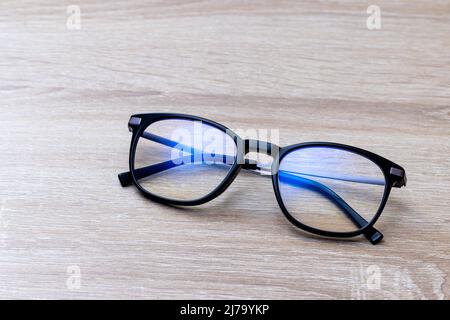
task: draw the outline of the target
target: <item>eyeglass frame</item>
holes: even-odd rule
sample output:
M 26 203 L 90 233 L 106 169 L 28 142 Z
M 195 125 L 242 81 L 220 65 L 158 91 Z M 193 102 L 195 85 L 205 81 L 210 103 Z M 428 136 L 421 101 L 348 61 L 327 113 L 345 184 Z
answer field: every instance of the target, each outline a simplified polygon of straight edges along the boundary
M 406 185 L 407 181 L 405 169 L 393 162 L 383 157 L 369 151 L 348 145 L 330 142 L 306 142 L 280 147 L 269 142 L 242 138 L 226 127 L 214 121 L 193 115 L 173 113 L 147 113 L 132 115 L 128 123 L 129 130 L 132 134 L 129 157 L 129 171 L 121 173 L 117 176 L 123 188 L 132 184 L 147 198 L 158 203 L 177 206 L 194 206 L 203 204 L 214 199 L 223 193 L 231 184 L 242 169 L 256 171 L 263 169 L 256 163 L 244 158 L 250 152 L 264 153 L 273 157 L 270 174 L 276 198 L 282 212 L 293 225 L 304 231 L 321 236 L 336 238 L 348 238 L 363 235 L 373 244 L 379 243 L 383 238 L 383 234 L 374 227 L 384 209 L 393 187 L 400 188 Z M 382 170 L 385 180 L 385 188 L 379 208 L 369 223 L 353 209 L 354 213 L 367 224 L 355 231 L 340 232 L 322 230 L 304 224 L 291 215 L 284 204 L 280 192 L 278 175 L 279 165 L 285 156 L 295 150 L 313 147 L 328 147 L 353 153 L 364 157 L 376 164 Z M 237 146 L 235 160 L 222 182 L 213 190 L 203 197 L 193 200 L 179 200 L 162 197 L 154 194 L 142 187 L 135 175 L 135 158 L 138 142 L 147 128 L 153 123 L 163 120 L 174 120 L 174 119 L 199 121 L 217 129 L 232 137 Z

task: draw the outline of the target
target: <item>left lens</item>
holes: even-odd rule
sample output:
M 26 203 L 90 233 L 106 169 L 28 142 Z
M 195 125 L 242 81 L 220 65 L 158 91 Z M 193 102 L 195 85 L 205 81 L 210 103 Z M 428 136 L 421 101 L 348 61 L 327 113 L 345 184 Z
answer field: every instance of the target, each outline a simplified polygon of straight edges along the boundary
M 145 129 L 139 138 L 136 148 L 133 174 L 140 186 L 149 193 L 167 199 L 181 201 L 193 201 L 203 198 L 215 190 L 226 178 L 236 160 L 236 144 L 231 136 L 227 132 L 205 122 L 186 119 L 169 119 L 157 121 L 151 124 Z
M 302 147 L 292 151 L 283 157 L 279 165 L 278 180 L 279 189 L 283 204 L 291 216 L 301 223 L 319 230 L 331 232 L 354 232 L 366 226 L 375 216 L 383 200 L 386 185 L 384 174 L 380 167 L 370 160 L 358 154 L 342 149 L 330 147 Z

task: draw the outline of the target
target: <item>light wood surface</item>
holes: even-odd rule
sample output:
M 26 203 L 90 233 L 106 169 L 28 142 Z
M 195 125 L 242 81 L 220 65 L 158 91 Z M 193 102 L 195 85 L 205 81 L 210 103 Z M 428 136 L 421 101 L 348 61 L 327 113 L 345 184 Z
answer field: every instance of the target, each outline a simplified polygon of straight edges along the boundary
M 223 298 L 328 299 L 391 298 L 448 299 L 450 295 L 450 171 L 450 2 L 444 1 L 177 1 L 1 1 L 0 7 L 0 298 Z M 232 128 L 279 128 L 281 145 L 307 141 L 331 141 L 354 145 L 376 152 L 407 168 L 408 187 L 394 190 L 377 227 L 385 234 L 385 241 L 374 247 L 363 238 L 339 241 L 315 237 L 296 230 L 283 216 L 275 200 L 270 180 L 252 175 L 241 175 L 222 196 L 205 206 L 187 209 L 174 209 L 145 200 L 135 188 L 121 188 L 116 174 L 126 170 L 130 135 L 126 129 L 129 115 L 140 112 L 182 112 L 206 117 Z M 381 7 L 381 30 L 366 29 L 367 7 L 372 3 Z M 68 4 L 82 8 L 81 30 L 69 30 L 66 25 Z M 79 269 L 81 278 L 69 274 Z

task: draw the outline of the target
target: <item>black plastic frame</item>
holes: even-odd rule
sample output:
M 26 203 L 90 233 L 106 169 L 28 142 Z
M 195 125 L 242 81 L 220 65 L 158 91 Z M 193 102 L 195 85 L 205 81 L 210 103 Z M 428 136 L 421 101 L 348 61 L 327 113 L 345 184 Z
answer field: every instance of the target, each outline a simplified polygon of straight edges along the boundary
M 330 142 L 309 142 L 292 145 L 280 148 L 267 142 L 251 140 L 244 140 L 223 125 L 207 119 L 192 115 L 169 113 L 152 113 L 150 114 L 137 114 L 130 117 L 129 128 L 132 134 L 129 158 L 129 171 L 119 174 L 119 179 L 123 187 L 134 184 L 141 193 L 149 199 L 164 204 L 182 206 L 194 206 L 203 204 L 212 200 L 222 194 L 234 180 L 242 169 L 259 170 L 258 166 L 245 160 L 245 155 L 251 152 L 268 152 L 274 159 L 271 170 L 273 188 L 279 205 L 286 218 L 295 226 L 305 231 L 318 235 L 327 237 L 344 238 L 354 237 L 363 234 L 373 244 L 378 243 L 384 237 L 374 226 L 383 211 L 393 187 L 398 187 L 406 186 L 406 178 L 405 169 L 391 161 L 371 152 L 356 147 Z M 278 171 L 280 162 L 286 155 L 295 150 L 309 147 L 328 147 L 348 151 L 363 156 L 378 165 L 383 173 L 386 181 L 384 193 L 379 209 L 371 221 L 363 227 L 351 232 L 334 232 L 317 229 L 301 223 L 290 214 L 283 203 L 279 188 Z M 155 122 L 169 119 L 183 119 L 203 122 L 220 130 L 232 136 L 237 146 L 237 156 L 226 177 L 221 184 L 208 194 L 201 198 L 190 201 L 184 201 L 165 198 L 151 193 L 144 189 L 139 183 L 135 175 L 135 169 L 134 165 L 136 148 L 139 140 L 148 126 Z

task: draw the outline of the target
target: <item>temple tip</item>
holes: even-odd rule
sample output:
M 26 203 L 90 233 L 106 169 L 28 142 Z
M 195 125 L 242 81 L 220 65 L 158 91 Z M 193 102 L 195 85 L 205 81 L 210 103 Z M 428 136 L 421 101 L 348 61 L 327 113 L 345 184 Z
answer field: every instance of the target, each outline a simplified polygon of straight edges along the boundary
M 374 228 L 372 227 L 364 234 L 367 239 L 374 245 L 378 244 L 383 238 L 384 237 L 383 234 Z
M 118 178 L 120 182 L 122 187 L 126 187 L 131 185 L 132 184 L 132 180 L 131 173 L 129 172 L 123 172 L 125 173 L 120 173 L 118 176 Z

